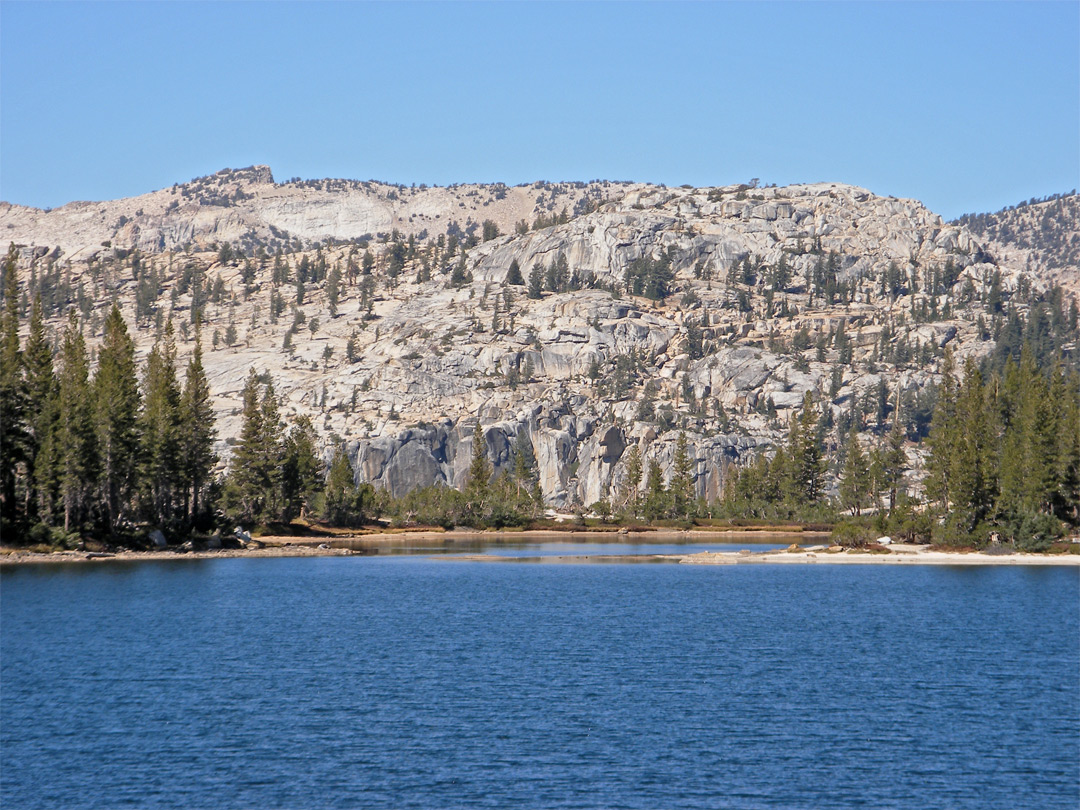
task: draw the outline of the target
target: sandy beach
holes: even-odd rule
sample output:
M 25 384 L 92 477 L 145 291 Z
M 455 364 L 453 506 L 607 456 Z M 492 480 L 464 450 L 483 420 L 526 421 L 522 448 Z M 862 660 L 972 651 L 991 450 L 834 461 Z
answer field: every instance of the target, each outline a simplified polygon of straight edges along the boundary
M 895 544 L 888 547 L 888 552 L 865 551 L 849 549 L 841 550 L 819 547 L 753 552 L 704 552 L 683 556 L 678 561 L 682 563 L 704 565 L 748 564 L 841 564 L 960 565 L 1053 565 L 1080 566 L 1080 554 L 1040 554 L 1017 552 L 1010 553 L 958 552 L 944 551 L 920 545 Z

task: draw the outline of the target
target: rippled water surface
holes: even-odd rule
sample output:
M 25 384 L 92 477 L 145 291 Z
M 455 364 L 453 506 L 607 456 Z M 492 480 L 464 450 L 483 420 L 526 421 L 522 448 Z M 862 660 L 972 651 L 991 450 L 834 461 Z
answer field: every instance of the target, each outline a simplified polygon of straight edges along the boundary
M 1070 808 L 1080 802 L 1080 575 L 1071 569 L 857 566 L 501 565 L 402 556 L 198 561 L 5 568 L 0 578 L 0 806 L 14 808 L 574 807 L 593 808 Z

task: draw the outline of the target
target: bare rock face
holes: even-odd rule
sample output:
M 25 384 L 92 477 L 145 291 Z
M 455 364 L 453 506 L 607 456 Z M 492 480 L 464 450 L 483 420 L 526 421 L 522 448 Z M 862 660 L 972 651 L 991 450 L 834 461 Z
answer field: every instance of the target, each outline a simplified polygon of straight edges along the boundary
M 47 211 L 0 202 L 0 222 L 8 240 L 20 244 L 51 245 L 72 260 L 87 260 L 116 248 L 152 253 L 182 249 L 186 246 L 203 249 L 221 243 L 252 247 L 256 245 L 284 247 L 300 242 L 370 238 L 396 230 L 406 236 L 476 230 L 488 219 L 503 233 L 512 233 L 517 223 L 580 208 L 583 203 L 622 196 L 624 189 L 644 186 L 614 183 L 537 183 L 513 187 L 501 185 L 460 185 L 449 187 L 409 187 L 369 181 L 333 180 L 275 182 L 269 166 L 255 166 L 244 169 L 230 169 L 137 197 L 105 202 L 75 202 Z
M 106 307 L 118 300 L 144 359 L 168 316 L 176 323 L 179 366 L 193 349 L 197 310 L 224 460 L 240 430 L 240 390 L 250 367 L 272 374 L 286 416 L 309 415 L 327 447 L 345 446 L 357 478 L 399 495 L 422 485 L 463 486 L 478 422 L 497 474 L 512 469 L 518 436 L 529 441 L 546 502 L 560 509 L 628 499 L 626 453 L 633 445 L 670 475 L 677 435 L 686 432 L 700 497 L 718 498 L 729 470 L 782 441 L 808 393 L 824 419 L 835 423 L 876 403 L 882 389 L 915 402 L 932 385 L 943 346 L 962 359 L 989 351 L 984 321 L 993 295 L 1023 313 L 1043 281 L 1027 269 L 1035 254 L 1016 239 L 991 250 L 963 223 L 946 223 L 916 201 L 887 198 L 844 184 L 699 189 L 602 182 L 421 188 L 336 180 L 276 183 L 266 166 L 217 174 L 131 199 L 67 205 L 50 212 L 0 203 L 0 227 L 20 249 L 21 278 L 50 295 L 50 328 L 55 335 L 68 307 L 80 302 L 89 345 L 97 344 Z M 639 259 L 670 262 L 670 295 L 655 301 L 626 293 L 627 272 Z M 514 261 L 525 278 L 562 261 L 568 274 L 559 291 L 532 291 L 506 280 Z M 1061 245 L 1076 242 L 1076 216 L 1061 236 Z M 369 276 L 359 269 L 368 250 L 374 265 Z M 832 427 L 825 440 L 834 452 L 840 439 Z M 1054 258 L 1044 245 L 1036 258 L 1049 265 Z M 303 267 L 320 268 L 297 287 Z M 333 307 L 331 273 L 339 274 Z

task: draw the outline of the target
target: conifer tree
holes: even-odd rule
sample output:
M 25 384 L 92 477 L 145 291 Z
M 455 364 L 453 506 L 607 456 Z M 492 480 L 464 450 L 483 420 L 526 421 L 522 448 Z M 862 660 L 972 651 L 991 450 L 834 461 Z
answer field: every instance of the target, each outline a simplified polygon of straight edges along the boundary
M 226 493 L 229 510 L 243 523 L 251 523 L 263 518 L 267 483 L 263 471 L 264 459 L 262 455 L 263 445 L 262 413 L 260 405 L 259 377 L 252 367 L 245 382 L 242 394 L 242 421 L 239 439 L 234 449 Z
M 506 284 L 525 286 L 525 282 L 522 275 L 519 263 L 515 257 L 510 264 L 506 278 Z
M 870 466 L 860 444 L 856 430 L 852 429 L 848 436 L 845 461 L 839 484 L 839 493 L 842 506 L 851 511 L 852 515 L 859 516 L 869 500 L 870 480 Z
M 56 519 L 55 509 L 58 502 L 57 483 L 57 456 L 58 446 L 55 438 L 58 406 L 56 378 L 54 372 L 52 351 L 45 333 L 41 298 L 39 294 L 34 300 L 31 316 L 30 329 L 24 356 L 27 398 L 31 406 L 28 419 L 30 444 L 26 511 L 29 518 L 52 524 Z
M 643 472 L 643 467 L 640 446 L 636 443 L 629 448 L 626 457 L 626 476 L 622 498 L 623 504 L 629 507 L 632 513 L 636 514 L 638 505 L 639 493 Z
M 673 512 L 675 517 L 684 519 L 689 517 L 693 508 L 695 499 L 693 462 L 689 456 L 685 432 L 680 432 L 676 445 L 673 463 L 673 472 L 669 488 L 670 498 Z
M 889 509 L 890 515 L 896 508 L 899 495 L 903 483 L 907 459 L 904 449 L 905 436 L 901 420 L 899 402 L 894 410 L 892 425 L 886 443 L 882 459 L 883 476 L 882 481 L 889 494 Z
M 1006 363 L 1002 408 L 1005 427 L 1002 438 L 999 501 L 1002 511 L 1015 513 L 1047 511 L 1054 486 L 1054 457 L 1057 441 L 1055 420 L 1044 378 L 1036 367 L 1030 352 L 1025 346 L 1018 366 L 1009 359 Z
M 326 291 L 328 306 L 328 310 L 331 318 L 336 318 L 340 291 L 341 279 L 341 272 L 336 264 L 329 274 L 326 283 Z
M 492 469 L 487 457 L 487 444 L 484 432 L 478 420 L 474 430 L 472 444 L 472 456 L 465 483 L 466 506 L 468 512 L 475 520 L 482 521 L 485 517 L 490 491 L 490 481 L 492 473 Z
M 1080 374 L 1075 371 L 1067 373 L 1064 369 L 1059 367 L 1053 381 L 1051 389 L 1051 400 L 1058 405 L 1058 445 L 1056 455 L 1057 466 L 1055 491 L 1052 496 L 1053 510 L 1057 517 L 1070 523 L 1074 526 L 1080 525 Z
M 792 465 L 790 475 L 790 491 L 797 503 L 814 503 L 820 498 L 823 486 L 824 464 L 823 453 L 819 436 L 816 429 L 818 418 L 813 405 L 812 398 L 809 391 L 804 396 L 803 408 L 797 419 L 793 418 L 792 427 L 789 438 L 789 452 Z
M 317 494 L 323 486 L 322 465 L 317 453 L 317 438 L 309 416 L 301 415 L 285 437 L 283 450 L 282 487 L 283 520 L 288 521 L 297 516 L 311 511 Z
M 139 449 L 138 418 L 140 399 L 137 382 L 134 345 L 118 306 L 114 304 L 105 321 L 103 338 L 98 355 L 98 368 L 93 381 L 93 416 L 99 460 L 99 485 L 106 526 L 114 531 L 119 527 L 126 510 L 132 500 Z
M 542 298 L 543 285 L 544 281 L 544 271 L 541 264 L 538 262 L 534 264 L 529 276 L 528 283 L 527 297 L 531 299 L 538 300 Z
M 175 501 L 182 481 L 180 403 L 181 392 L 176 374 L 175 349 L 171 317 L 165 327 L 163 339 L 155 344 L 147 360 L 143 384 L 144 404 L 140 424 L 143 445 L 141 473 L 142 498 L 148 515 L 159 526 L 174 519 Z
M 3 264 L 3 308 L 0 314 L 0 459 L 0 532 L 9 537 L 15 532 L 19 519 L 16 485 L 20 465 L 25 463 L 27 454 L 25 421 L 27 406 L 23 375 L 23 363 L 19 338 L 19 303 L 16 247 L 11 244 Z
M 956 410 L 957 384 L 952 352 L 947 348 L 941 368 L 941 378 L 927 442 L 929 453 L 926 464 L 927 476 L 925 487 L 927 496 L 935 506 L 938 514 L 945 514 L 949 509 L 952 497 L 952 469 L 951 460 L 957 435 Z
M 185 510 L 188 520 L 194 523 L 206 505 L 200 499 L 211 477 L 213 468 L 217 460 L 213 447 L 216 435 L 208 381 L 202 363 L 201 339 L 197 330 L 194 350 L 187 366 L 184 385 L 180 399 L 180 437 L 182 478 L 185 489 Z
M 651 521 L 661 517 L 667 512 L 668 498 L 668 493 L 664 483 L 662 470 L 657 460 L 653 459 L 649 461 L 646 482 L 646 491 L 644 507 L 645 517 Z
M 261 437 L 260 446 L 260 462 L 264 484 L 264 501 L 267 512 L 267 519 L 273 520 L 280 517 L 282 509 L 282 475 L 284 427 L 280 415 L 280 405 L 271 379 L 266 382 L 260 408 Z
M 516 488 L 516 492 L 519 497 L 523 494 L 535 499 L 538 505 L 540 501 L 537 464 L 531 441 L 526 430 L 521 428 L 516 436 L 513 449 L 514 459 L 512 478 Z
M 89 505 L 96 482 L 97 460 L 86 347 L 75 310 L 71 309 L 61 351 L 61 367 L 59 379 L 57 437 L 59 489 L 64 511 L 64 531 L 78 530 L 89 515 Z
M 344 526 L 362 521 L 362 509 L 358 515 L 358 489 L 355 482 L 354 473 L 347 456 L 340 445 L 335 450 L 328 470 L 324 488 L 323 517 L 333 525 Z
M 987 399 L 988 393 L 980 373 L 969 358 L 965 365 L 965 379 L 957 400 L 957 421 L 959 432 L 952 461 L 955 496 L 950 518 L 965 539 L 970 539 L 972 533 L 990 514 L 997 492 L 997 461 L 995 455 L 994 429 L 991 423 Z

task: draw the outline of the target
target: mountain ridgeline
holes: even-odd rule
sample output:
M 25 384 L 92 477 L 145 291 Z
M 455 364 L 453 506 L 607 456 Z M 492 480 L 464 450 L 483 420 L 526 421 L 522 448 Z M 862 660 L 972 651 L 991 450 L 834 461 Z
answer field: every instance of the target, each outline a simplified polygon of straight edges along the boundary
M 226 171 L 134 198 L 40 210 L 0 203 L 0 229 L 12 246 L 3 274 L 4 533 L 116 532 L 155 524 L 176 535 L 226 519 L 253 524 L 307 516 L 354 524 L 378 515 L 400 523 L 499 525 L 528 522 L 546 508 L 633 520 L 731 518 L 827 520 L 850 514 L 862 534 L 884 531 L 957 544 L 983 544 L 996 537 L 1039 547 L 1080 522 L 1080 383 L 1076 377 L 1080 282 L 1076 193 L 947 223 L 915 201 L 884 197 L 844 184 L 696 188 L 613 182 L 418 187 L 338 180 L 274 182 L 268 167 Z M 79 443 L 51 436 L 40 414 L 76 414 L 53 422 L 66 430 L 85 420 L 83 458 L 64 458 Z

